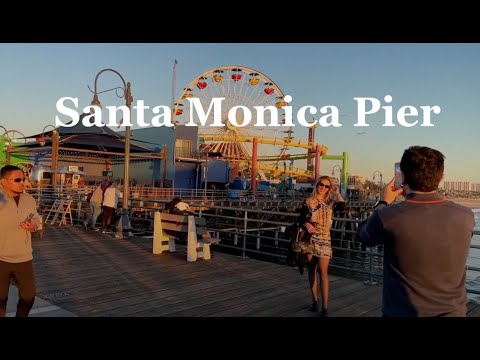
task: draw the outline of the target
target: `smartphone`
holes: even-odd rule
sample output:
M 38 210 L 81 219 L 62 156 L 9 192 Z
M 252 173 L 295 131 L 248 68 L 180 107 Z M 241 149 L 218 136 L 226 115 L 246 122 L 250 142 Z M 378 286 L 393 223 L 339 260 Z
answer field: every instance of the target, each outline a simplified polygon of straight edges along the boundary
M 395 188 L 398 189 L 402 188 L 403 186 L 403 176 L 400 167 L 400 163 L 398 162 L 394 164 L 394 168 L 395 184 Z
M 33 219 L 34 215 L 35 214 L 31 213 L 19 224 L 21 225 L 25 224 L 29 222 Z

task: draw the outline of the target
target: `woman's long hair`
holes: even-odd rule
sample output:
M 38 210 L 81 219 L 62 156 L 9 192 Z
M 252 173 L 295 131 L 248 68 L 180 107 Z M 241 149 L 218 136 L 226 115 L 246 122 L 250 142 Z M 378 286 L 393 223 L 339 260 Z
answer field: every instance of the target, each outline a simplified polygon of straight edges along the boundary
M 333 183 L 330 177 L 328 176 L 320 176 L 316 182 L 313 190 L 311 196 L 306 199 L 306 204 L 311 208 L 315 208 L 317 207 L 320 200 L 318 197 L 317 188 L 318 184 L 323 180 L 328 180 L 329 184 L 330 182 L 330 187 L 327 192 L 325 198 L 321 200 L 330 206 L 335 202 L 334 197 L 332 191 Z

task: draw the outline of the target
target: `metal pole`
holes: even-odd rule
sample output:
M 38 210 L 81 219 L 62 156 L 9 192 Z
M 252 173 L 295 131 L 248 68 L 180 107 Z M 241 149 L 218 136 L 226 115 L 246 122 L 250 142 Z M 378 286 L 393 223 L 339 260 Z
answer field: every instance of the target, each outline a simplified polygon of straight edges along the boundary
M 54 194 L 57 190 L 57 183 L 58 163 L 59 141 L 59 135 L 57 131 L 54 131 L 52 135 L 52 139 L 51 158 L 51 169 L 53 174 L 52 185 Z
M 321 152 L 321 148 L 320 144 L 316 144 L 315 151 L 315 167 L 314 172 L 315 170 L 315 176 L 314 181 L 315 181 L 319 178 L 320 174 L 320 166 Z
M 124 173 L 124 186 L 123 205 L 123 209 L 128 211 L 129 203 L 128 205 L 129 195 L 129 170 L 130 152 L 131 130 L 131 126 L 127 123 L 125 133 L 125 140 Z M 128 81 L 125 94 L 126 101 L 126 105 L 131 115 L 131 103 L 132 99 L 131 94 L 130 83 Z
M 204 178 L 205 183 L 204 186 L 204 201 L 207 201 L 207 192 L 208 174 L 208 152 L 207 150 L 206 155 L 205 165 Z
M 121 217 L 117 225 L 117 232 L 115 236 L 117 238 L 126 238 L 132 236 L 129 215 L 128 205 L 129 197 L 129 169 L 130 153 L 131 131 L 130 122 L 126 125 L 125 134 L 124 168 L 124 182 L 123 201 Z M 126 82 L 122 75 L 117 71 L 108 67 L 98 72 L 95 78 L 94 87 L 94 97 L 91 105 L 101 106 L 98 97 L 97 84 L 99 76 L 104 72 L 109 71 L 118 75 L 123 83 L 124 96 L 129 114 L 129 118 L 131 118 L 131 104 L 133 100 L 131 93 L 131 86 L 130 82 Z
M 379 170 L 375 170 L 373 174 L 373 180 L 375 180 L 375 176 L 377 173 L 380 177 L 379 192 L 379 196 L 381 196 L 383 187 L 383 175 Z
M 163 154 L 163 171 L 162 186 L 160 187 L 164 188 L 165 187 L 167 172 L 168 151 L 168 146 L 166 145 L 164 145 Z
M 176 81 L 176 66 L 179 62 L 175 59 L 174 61 L 172 79 L 172 93 L 171 100 L 172 118 L 174 126 L 173 129 L 173 148 L 172 150 L 174 174 L 172 181 L 172 187 L 173 193 L 175 188 L 176 166 L 176 113 L 174 103 L 175 103 Z
M 349 157 L 348 152 L 343 152 L 342 161 L 342 187 L 342 197 L 346 197 L 347 190 L 348 184 L 348 167 Z
M 244 229 L 242 249 L 242 258 L 245 259 L 246 257 L 246 243 L 247 229 L 248 215 L 247 210 L 245 210 L 244 215 Z
M 253 137 L 252 150 L 252 158 L 251 179 L 251 188 L 254 196 L 257 189 L 257 181 L 256 183 L 257 175 L 257 170 L 258 166 L 257 162 L 258 156 L 258 137 Z

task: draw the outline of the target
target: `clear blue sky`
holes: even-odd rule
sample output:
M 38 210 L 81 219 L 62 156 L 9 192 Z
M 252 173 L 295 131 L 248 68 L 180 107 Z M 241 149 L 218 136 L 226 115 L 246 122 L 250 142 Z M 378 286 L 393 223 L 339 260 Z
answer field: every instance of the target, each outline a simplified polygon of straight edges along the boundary
M 58 99 L 65 96 L 78 97 L 81 106 L 87 106 L 93 98 L 86 85 L 93 87 L 95 76 L 102 68 L 115 68 L 131 83 L 134 100 L 143 99 L 147 105 L 170 105 L 172 94 L 172 70 L 174 58 L 178 60 L 176 80 L 176 99 L 185 86 L 206 71 L 224 65 L 238 65 L 256 69 L 268 76 L 287 94 L 293 97 L 291 104 L 294 110 L 306 105 L 316 106 L 333 105 L 339 109 L 343 126 L 339 128 L 316 128 L 316 140 L 329 147 L 329 154 L 340 154 L 345 151 L 350 154 L 350 173 L 366 176 L 371 180 L 375 170 L 382 171 L 385 180 L 393 176 L 393 163 L 399 160 L 405 148 L 412 145 L 427 145 L 442 151 L 446 157 L 446 180 L 462 180 L 480 183 L 480 103 L 480 44 L 238 44 L 0 44 L 0 96 L 2 106 L 1 125 L 8 129 L 16 129 L 28 135 L 40 132 L 47 124 L 54 124 L 57 113 L 55 105 Z M 402 106 L 439 105 L 443 111 L 438 115 L 432 115 L 433 127 L 383 127 L 384 112 L 368 117 L 370 128 L 353 127 L 357 119 L 357 107 L 354 97 L 374 97 L 383 101 L 384 95 L 392 95 L 394 113 Z M 100 90 L 119 85 L 119 79 L 113 74 L 103 74 L 98 83 Z M 116 100 L 113 94 L 102 94 L 102 103 L 108 102 L 112 105 L 122 105 L 124 100 Z M 331 174 L 333 166 L 340 163 L 332 161 L 322 161 L 322 173 Z M 306 139 L 308 130 L 297 124 L 294 135 Z

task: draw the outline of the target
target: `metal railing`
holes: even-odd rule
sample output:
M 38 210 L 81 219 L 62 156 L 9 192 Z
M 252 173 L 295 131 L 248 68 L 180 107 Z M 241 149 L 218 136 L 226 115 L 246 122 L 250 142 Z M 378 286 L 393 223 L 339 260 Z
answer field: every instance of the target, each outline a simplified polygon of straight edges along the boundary
M 282 211 L 257 209 L 241 206 L 216 206 L 203 203 L 197 212 L 198 216 L 207 218 L 207 229 L 215 234 L 213 236 L 223 240 L 214 247 L 222 251 L 238 255 L 244 258 L 249 257 L 283 263 L 289 263 L 291 241 L 285 235 L 286 226 L 293 224 L 298 214 Z M 379 246 L 366 248 L 355 240 L 356 230 L 361 219 L 352 217 L 350 213 L 344 213 L 342 217 L 334 217 L 331 232 L 334 255 L 330 264 L 331 268 L 367 277 L 368 283 L 373 284 L 382 278 L 383 256 L 383 246 Z M 132 224 L 135 228 L 136 222 L 141 223 L 141 230 L 137 231 L 137 235 L 148 236 L 153 235 L 153 212 L 163 210 L 165 204 L 170 199 L 163 199 L 159 200 L 148 197 L 134 197 L 130 198 L 131 209 L 137 215 L 132 217 Z M 60 194 L 49 191 L 37 191 L 33 194 L 41 204 L 47 205 L 59 197 L 65 197 L 73 200 L 72 213 L 78 222 L 83 221 L 87 208 L 85 190 L 73 189 Z M 474 265 L 467 265 L 467 271 L 480 272 L 480 266 Z M 471 250 L 480 250 L 480 245 L 471 244 Z M 470 254 L 470 259 L 480 260 L 480 256 Z M 369 212 L 363 211 L 361 217 L 367 217 Z M 469 290 L 469 292 L 479 294 L 478 290 Z M 474 231 L 474 235 L 480 235 L 480 231 Z M 131 195 L 139 195 L 132 191 Z

